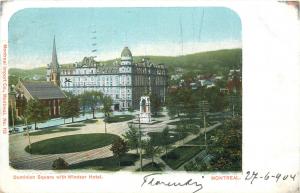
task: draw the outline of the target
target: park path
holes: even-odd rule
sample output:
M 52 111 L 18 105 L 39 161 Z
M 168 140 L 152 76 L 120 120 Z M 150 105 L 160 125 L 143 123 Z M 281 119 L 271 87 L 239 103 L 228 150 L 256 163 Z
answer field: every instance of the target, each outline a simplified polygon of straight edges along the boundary
M 73 164 L 85 161 L 102 158 L 113 156 L 110 150 L 111 145 L 91 150 L 79 152 L 59 154 L 39 155 L 34 155 L 27 153 L 24 149 L 28 144 L 28 140 L 27 136 L 22 133 L 16 134 L 10 135 L 9 144 L 9 155 L 10 165 L 18 169 L 26 169 L 47 170 L 52 168 L 52 164 L 54 160 L 60 157 L 66 160 L 69 164 Z M 33 136 L 31 136 L 31 143 L 51 138 L 69 135 L 79 134 L 96 133 L 104 133 L 104 123 L 102 119 L 98 119 L 97 123 L 89 123 L 75 131 L 63 132 Z M 160 131 L 170 122 L 175 121 L 178 119 L 169 120 L 167 115 L 164 113 L 166 117 L 155 118 L 155 120 L 163 121 L 154 125 L 141 125 L 142 129 L 148 132 L 156 131 Z M 126 132 L 128 128 L 128 121 L 124 122 L 114 123 L 107 124 L 107 132 L 110 133 L 115 134 L 120 136 Z M 155 162 L 160 163 L 164 163 L 166 171 L 171 171 L 172 169 L 160 159 L 160 155 L 158 158 L 155 158 Z M 134 166 L 130 166 L 125 168 L 134 171 L 139 168 L 139 161 L 137 161 Z M 189 135 L 183 140 L 186 142 L 191 140 L 197 137 L 197 135 Z M 182 140 L 176 142 L 170 150 L 178 146 L 182 145 Z M 144 163 L 146 164 L 151 162 L 151 159 L 144 159 Z M 205 132 L 202 128 L 200 132 Z M 212 127 L 207 129 L 208 132 Z M 59 127 L 66 127 L 63 125 Z

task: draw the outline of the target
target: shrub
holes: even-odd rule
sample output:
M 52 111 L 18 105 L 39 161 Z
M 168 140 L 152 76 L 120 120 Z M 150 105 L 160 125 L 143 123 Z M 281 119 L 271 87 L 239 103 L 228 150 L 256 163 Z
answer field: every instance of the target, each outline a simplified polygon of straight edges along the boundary
M 179 157 L 176 153 L 172 152 L 171 151 L 168 155 L 168 159 L 178 159 Z
M 69 164 L 62 158 L 57 158 L 59 159 L 54 160 L 52 165 L 52 169 L 56 170 L 63 169 L 67 169 L 69 168 Z

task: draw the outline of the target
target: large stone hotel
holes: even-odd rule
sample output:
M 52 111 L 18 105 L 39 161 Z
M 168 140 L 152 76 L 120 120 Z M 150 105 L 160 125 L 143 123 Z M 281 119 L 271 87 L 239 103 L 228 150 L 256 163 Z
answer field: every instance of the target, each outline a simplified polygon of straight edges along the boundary
M 139 62 L 134 63 L 132 54 L 128 47 L 125 47 L 121 53 L 121 59 L 109 65 L 104 65 L 97 61 L 95 61 L 93 57 L 86 57 L 80 62 L 69 65 L 59 65 L 57 57 L 55 40 L 54 38 L 52 56 L 52 62 L 47 67 L 47 81 L 49 81 L 60 87 L 63 91 L 67 91 L 77 95 L 84 93 L 86 91 L 99 91 L 106 95 L 110 96 L 113 100 L 113 110 L 128 110 L 129 108 L 138 109 L 141 96 L 149 94 L 154 95 L 164 102 L 167 89 L 167 83 L 168 75 L 166 67 L 162 64 L 155 65 L 148 60 L 150 59 L 144 58 Z

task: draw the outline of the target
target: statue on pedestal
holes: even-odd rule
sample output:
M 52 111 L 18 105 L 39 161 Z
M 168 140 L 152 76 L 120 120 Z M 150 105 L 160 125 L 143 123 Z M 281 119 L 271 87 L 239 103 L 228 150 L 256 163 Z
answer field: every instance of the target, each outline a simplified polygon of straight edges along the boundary
M 142 96 L 140 100 L 140 111 L 139 115 L 140 119 L 140 123 L 151 123 L 151 116 L 150 101 L 150 97 L 148 96 Z

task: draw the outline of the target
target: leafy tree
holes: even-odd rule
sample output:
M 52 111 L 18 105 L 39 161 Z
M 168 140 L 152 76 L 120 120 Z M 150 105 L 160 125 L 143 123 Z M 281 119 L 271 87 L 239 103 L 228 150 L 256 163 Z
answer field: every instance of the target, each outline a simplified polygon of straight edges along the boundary
M 185 114 L 190 120 L 196 116 L 198 112 L 198 104 L 199 98 L 193 90 L 188 88 L 182 88 L 179 90 L 178 97 L 178 98 L 182 106 L 181 108 L 181 112 Z
M 95 118 L 95 112 L 97 107 L 101 102 L 103 97 L 103 93 L 98 91 L 87 91 L 80 95 L 79 94 L 80 102 L 80 103 L 84 110 L 84 114 L 86 108 L 90 108 L 93 114 L 93 118 Z
M 182 118 L 179 114 L 183 114 L 190 119 L 194 118 L 197 114 L 198 110 L 198 104 L 199 98 L 198 93 L 189 88 L 177 88 L 176 90 L 172 90 L 172 91 L 168 93 L 166 107 L 167 107 L 169 116 L 174 117 L 177 115 L 177 117 Z
M 223 110 L 228 106 L 227 101 L 224 95 L 225 94 L 220 93 L 219 88 L 220 87 L 214 87 L 210 88 L 203 88 L 203 93 L 205 100 L 207 100 L 210 105 L 210 111 L 215 112 L 225 111 Z
M 217 148 L 213 154 L 217 155 L 217 159 L 216 159 L 211 163 L 213 167 L 219 170 L 237 170 L 241 169 L 242 147 L 242 120 L 240 116 L 237 116 L 233 118 L 225 121 L 224 125 L 224 129 L 226 132 L 224 135 L 224 131 L 219 131 L 221 132 L 217 133 L 217 138 L 216 145 L 221 147 L 223 148 Z
M 162 103 L 160 99 L 157 95 L 153 94 L 151 94 L 150 97 L 150 102 L 151 112 L 155 115 L 153 116 L 157 116 L 159 111 L 161 111 L 162 105 Z
M 123 139 L 119 138 L 116 140 L 115 140 L 110 149 L 113 153 L 113 154 L 118 160 L 119 166 L 120 168 L 120 164 L 121 156 L 122 156 L 128 151 L 128 147 L 126 142 Z
M 9 117 L 9 124 L 10 126 L 15 125 L 16 125 L 16 112 L 14 107 L 12 108 L 10 104 L 8 109 L 9 111 L 9 115 L 8 113 Z
M 102 112 L 103 112 L 105 116 L 105 121 L 104 119 L 105 125 L 105 133 L 107 132 L 106 125 L 106 121 L 110 116 L 111 111 L 112 113 L 111 107 L 113 103 L 113 101 L 111 97 L 109 96 L 104 96 L 102 100 L 103 105 Z
M 130 112 L 134 112 L 134 109 L 131 107 L 129 107 L 128 110 Z
M 138 129 L 136 127 L 132 126 L 130 126 L 128 131 L 123 134 L 123 136 L 127 141 L 128 144 L 131 149 L 136 149 L 137 155 L 138 153 L 139 142 L 139 138 Z
M 56 170 L 63 169 L 67 169 L 69 168 L 69 164 L 62 158 L 57 158 L 59 159 L 54 160 L 52 165 L 52 169 Z
M 179 124 L 176 126 L 176 130 L 179 134 L 181 138 L 182 136 L 182 142 L 184 145 L 184 136 L 186 132 L 186 125 L 184 124 Z
M 174 90 L 169 91 L 166 97 L 166 107 L 168 111 L 168 115 L 172 118 L 176 117 L 175 116 L 179 117 L 180 115 L 180 104 L 178 104 L 178 102 L 180 103 L 180 100 L 179 102 L 177 96 L 178 94 L 178 89 Z
M 153 165 L 154 161 L 154 157 L 160 155 L 161 151 L 161 148 L 159 147 L 155 147 L 155 146 L 152 139 L 147 139 L 149 140 L 143 141 L 143 146 L 145 151 L 145 155 L 149 157 L 151 157 L 152 161 L 152 166 L 155 166 Z
M 35 126 L 35 130 L 37 128 L 36 126 L 37 122 L 43 122 L 47 120 L 48 120 L 49 116 L 49 109 L 38 100 L 36 99 L 33 99 L 29 100 L 26 106 L 25 114 L 25 118 L 26 118 L 28 122 L 34 122 Z
M 167 158 L 168 151 L 170 139 L 169 132 L 169 127 L 167 127 L 169 126 L 165 127 L 161 134 L 162 146 L 163 146 L 165 150 L 166 160 Z
M 60 113 L 61 117 L 65 119 L 68 118 L 72 117 L 72 124 L 74 121 L 74 117 L 76 117 L 80 115 L 80 109 L 79 100 L 78 98 L 74 96 L 71 96 L 67 98 L 61 103 L 61 109 Z

